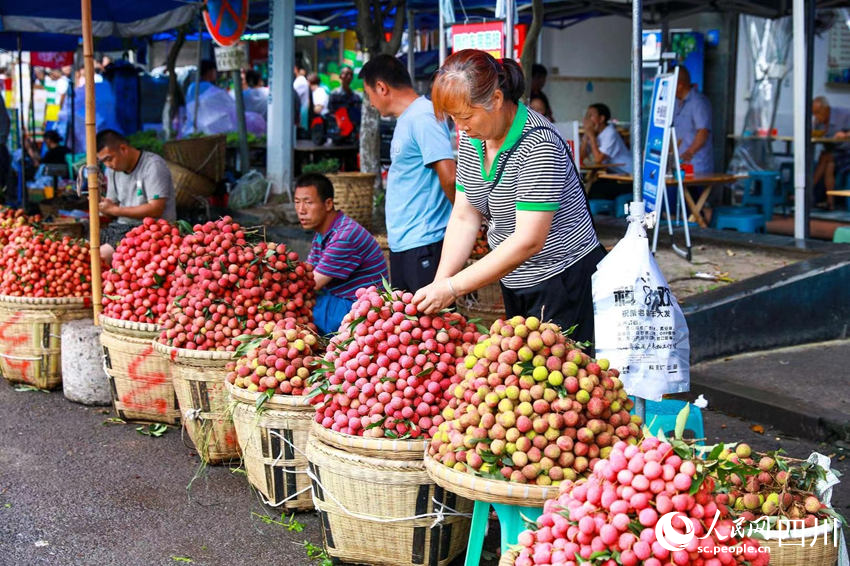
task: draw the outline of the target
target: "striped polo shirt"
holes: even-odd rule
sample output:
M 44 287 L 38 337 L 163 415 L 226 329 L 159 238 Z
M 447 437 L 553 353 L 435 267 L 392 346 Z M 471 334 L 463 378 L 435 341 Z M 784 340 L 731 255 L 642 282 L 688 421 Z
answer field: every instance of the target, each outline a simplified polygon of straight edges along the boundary
M 373 285 L 381 285 L 381 277 L 388 278 L 388 271 L 382 250 L 373 236 L 364 228 L 354 220 L 348 217 L 342 211 L 337 211 L 337 215 L 327 233 L 323 235 L 317 232 L 314 236 L 307 261 L 319 273 L 334 279 L 325 288 L 336 297 L 354 300 L 357 288 Z
M 457 190 L 464 192 L 468 200 L 488 221 L 488 243 L 493 250 L 515 231 L 516 211 L 554 211 L 555 215 L 543 249 L 501 280 L 507 288 L 519 289 L 533 286 L 561 273 L 599 245 L 576 168 L 564 145 L 551 128 L 551 124 L 539 114 L 520 103 L 516 115 L 505 140 L 495 158 L 489 171 L 485 171 L 483 142 L 462 134 L 458 147 Z M 538 126 L 548 126 L 547 130 L 538 130 L 526 136 L 509 156 L 509 150 L 515 146 L 524 132 Z M 505 168 L 494 187 L 495 175 L 503 163 Z

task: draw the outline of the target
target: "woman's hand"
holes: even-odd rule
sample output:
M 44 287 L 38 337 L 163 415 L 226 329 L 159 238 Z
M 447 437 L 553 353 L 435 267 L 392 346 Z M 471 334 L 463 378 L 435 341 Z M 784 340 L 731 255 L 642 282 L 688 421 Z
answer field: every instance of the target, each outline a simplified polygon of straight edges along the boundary
M 420 289 L 416 292 L 412 300 L 419 311 L 429 315 L 436 313 L 452 304 L 457 298 L 455 294 L 449 277 L 431 283 L 427 286 Z

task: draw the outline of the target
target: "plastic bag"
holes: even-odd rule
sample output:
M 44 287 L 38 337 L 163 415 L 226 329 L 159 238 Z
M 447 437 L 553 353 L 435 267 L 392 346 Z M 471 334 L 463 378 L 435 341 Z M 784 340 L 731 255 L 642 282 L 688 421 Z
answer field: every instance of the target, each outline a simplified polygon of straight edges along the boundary
M 212 86 L 202 92 L 198 98 L 197 131 L 208 135 L 231 132 L 237 130 L 236 111 L 235 102 L 225 90 Z M 190 97 L 186 105 L 186 120 L 181 131 L 183 137 L 195 133 L 194 122 L 194 97 Z
M 228 201 L 229 207 L 236 209 L 247 208 L 263 202 L 266 194 L 268 183 L 262 174 L 255 170 L 251 170 L 240 178 L 231 192 Z
M 625 236 L 598 265 L 592 281 L 595 322 L 595 348 L 597 358 L 608 358 L 611 366 L 620 370 L 620 377 L 628 394 L 659 402 L 663 394 L 689 391 L 689 334 L 684 315 L 651 253 L 645 230 L 637 217 L 629 217 L 630 222 Z

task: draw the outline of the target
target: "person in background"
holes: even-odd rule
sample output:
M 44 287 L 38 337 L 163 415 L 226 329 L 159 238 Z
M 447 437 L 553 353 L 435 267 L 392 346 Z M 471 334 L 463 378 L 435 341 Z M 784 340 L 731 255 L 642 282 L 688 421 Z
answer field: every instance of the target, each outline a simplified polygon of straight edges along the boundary
M 419 96 L 414 89 L 406 67 L 396 58 L 387 54 L 380 54 L 369 60 L 363 67 L 359 76 L 364 81 L 364 89 L 371 103 L 382 116 L 390 116 L 397 119 L 390 150 L 391 164 L 388 172 L 385 205 L 392 283 L 394 287 L 414 292 L 433 281 L 442 251 L 445 232 L 455 196 L 456 166 L 448 129 L 445 123 L 436 119 L 432 103 L 424 96 Z
M 714 171 L 711 127 L 712 117 L 712 111 L 710 102 L 707 97 L 698 91 L 692 83 L 690 73 L 686 67 L 680 65 L 675 95 L 677 99 L 674 112 L 673 123 L 678 141 L 679 158 L 681 163 L 692 163 L 695 175 L 710 173 Z
M 835 197 L 825 192 L 835 190 L 837 174 L 850 170 L 850 143 L 839 143 L 825 146 L 820 155 L 813 175 L 813 186 L 815 187 L 818 207 L 833 210 L 835 206 Z M 825 96 L 819 96 L 814 99 L 812 104 L 813 126 L 813 137 L 821 136 L 829 138 L 850 139 L 850 109 L 838 107 L 831 107 Z
M 465 49 L 450 55 L 438 71 L 431 92 L 438 118 L 452 117 L 460 133 L 458 149 L 457 192 L 445 238 L 452 245 L 444 247 L 435 281 L 415 294 L 413 301 L 422 313 L 436 313 L 461 296 L 500 280 L 507 317 L 522 315 L 551 320 L 565 329 L 577 324 L 573 337 L 578 341 L 595 340 L 591 277 L 605 253 L 597 237 L 578 173 L 567 146 L 546 119 L 521 103 L 525 82 L 521 68 L 513 59 L 497 60 L 484 51 Z M 474 264 L 466 266 L 484 219 L 488 221 L 488 240 L 492 251 Z
M 362 98 L 351 89 L 351 83 L 353 79 L 353 71 L 351 67 L 347 66 L 343 66 L 340 70 L 339 74 L 341 86 L 331 92 L 328 104 L 328 111 L 332 114 L 336 112 L 339 108 L 346 108 L 348 113 L 349 118 L 357 130 L 359 130 L 361 119 Z
M 243 96 L 246 111 L 254 112 L 261 115 L 265 120 L 267 117 L 269 92 L 267 87 L 263 86 L 260 75 L 257 71 L 250 69 L 244 72 Z
M 155 153 L 140 150 L 131 146 L 125 137 L 113 130 L 106 129 L 98 133 L 96 138 L 97 158 L 106 168 L 104 175 L 106 186 L 106 196 L 100 199 L 99 210 L 102 215 L 116 218 L 102 232 L 101 258 L 107 266 L 111 264 L 112 255 L 117 244 L 130 229 L 140 224 L 145 217 L 162 218 L 172 222 L 176 221 L 175 194 L 171 174 L 164 159 Z
M 26 144 L 27 151 L 35 167 L 37 167 L 41 164 L 66 164 L 66 158 L 64 157 L 72 151 L 66 146 L 61 144 L 62 138 L 56 130 L 49 130 L 44 135 L 44 142 L 47 148 L 47 150 L 42 158 L 37 144 L 27 135 Z
M 310 85 L 306 77 L 307 73 L 300 63 L 296 62 L 294 69 L 294 75 L 293 88 L 298 96 L 300 111 L 300 115 L 299 124 L 302 129 L 307 130 L 309 126 L 308 122 L 310 102 Z
M 312 105 L 312 111 L 314 116 L 321 116 L 326 114 L 328 110 L 329 95 L 321 84 L 318 74 L 314 73 L 310 73 L 307 77 L 310 89 L 310 97 Z
M 547 110 L 546 102 L 543 98 L 538 95 L 534 95 L 529 98 L 529 102 L 528 107 L 533 110 L 544 116 Z
M 633 168 L 633 162 L 631 154 L 624 141 L 614 124 L 610 122 L 611 112 L 607 105 L 600 103 L 589 105 L 585 115 L 583 125 L 584 133 L 582 139 L 580 151 L 582 163 L 587 159 L 591 159 L 595 164 L 615 163 L 622 164 L 615 167 L 610 167 L 605 171 L 611 173 L 632 174 Z M 594 179 L 589 174 L 588 179 L 590 189 L 589 198 L 612 199 L 631 190 L 627 185 L 603 179 Z
M 548 120 L 554 123 L 554 118 L 548 98 L 542 90 L 547 80 L 548 72 L 545 66 L 536 63 L 532 65 L 532 72 L 529 99 L 538 98 L 542 104 L 543 111 L 536 110 Z
M 206 59 L 201 61 L 200 70 L 199 97 L 208 89 L 214 85 L 217 79 L 217 69 L 214 61 Z M 195 90 L 195 81 L 191 80 L 186 90 L 186 103 L 194 102 Z
M 315 231 L 307 261 L 312 266 L 317 292 L 317 301 L 313 311 L 314 321 L 322 334 L 329 334 L 338 330 L 343 317 L 349 312 L 356 298 L 355 292 L 359 287 L 380 286 L 388 276 L 386 262 L 381 249 L 374 237 L 363 227 L 334 206 L 334 189 L 330 180 L 322 174 L 305 174 L 298 178 L 295 183 L 294 204 L 300 223 L 305 230 Z
M 5 201 L 9 201 L 12 197 L 10 187 L 11 159 L 11 155 L 8 148 L 8 141 L 11 125 L 10 117 L 7 110 L 4 96 L 0 96 L 0 103 L 3 107 L 0 107 L 0 184 L 6 192 L 6 196 Z

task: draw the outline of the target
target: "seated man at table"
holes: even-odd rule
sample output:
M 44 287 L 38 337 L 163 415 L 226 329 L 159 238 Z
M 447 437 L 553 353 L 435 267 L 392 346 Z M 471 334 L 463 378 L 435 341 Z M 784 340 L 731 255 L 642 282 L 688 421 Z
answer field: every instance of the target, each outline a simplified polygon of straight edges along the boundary
M 107 129 L 98 133 L 96 139 L 97 159 L 106 166 L 104 176 L 106 187 L 106 196 L 100 200 L 99 209 L 101 215 L 116 218 L 101 231 L 101 258 L 105 265 L 109 265 L 115 248 L 128 231 L 142 222 L 145 217 L 162 218 L 172 222 L 176 221 L 175 193 L 170 171 L 163 158 L 158 155 L 132 147 L 124 136 L 115 131 Z
M 348 313 L 356 298 L 355 293 L 358 288 L 382 284 L 382 279 L 388 279 L 387 267 L 381 248 L 373 236 L 363 227 L 334 206 L 334 190 L 331 181 L 322 174 L 305 174 L 297 179 L 295 185 L 294 203 L 302 228 L 315 231 L 307 263 L 313 266 L 313 274 L 318 294 L 316 304 L 313 311 L 315 324 L 322 334 L 329 334 L 337 331 L 344 316 Z
M 710 173 L 714 171 L 711 124 L 712 120 L 712 111 L 710 102 L 706 96 L 698 91 L 691 82 L 690 73 L 685 66 L 679 65 L 678 80 L 676 88 L 676 103 L 674 113 L 673 123 L 678 141 L 679 158 L 681 163 L 692 163 L 695 176 Z
M 617 163 L 622 165 L 609 168 L 604 172 L 626 174 L 632 174 L 633 164 L 632 155 L 614 124 L 610 122 L 611 114 L 609 107 L 601 102 L 588 106 L 583 124 L 584 133 L 581 145 L 581 158 L 583 162 L 591 157 L 595 164 Z M 613 199 L 617 196 L 631 191 L 629 186 L 611 181 L 599 180 L 593 182 L 590 191 L 591 198 Z
M 825 146 L 821 153 L 816 166 L 813 179 L 818 206 L 830 210 L 834 209 L 834 196 L 825 193 L 835 189 L 837 174 L 850 170 L 850 143 L 839 143 Z M 838 107 L 831 107 L 825 96 L 819 96 L 814 99 L 812 104 L 813 126 L 812 133 L 814 137 L 822 137 L 842 139 L 850 137 L 850 110 Z

